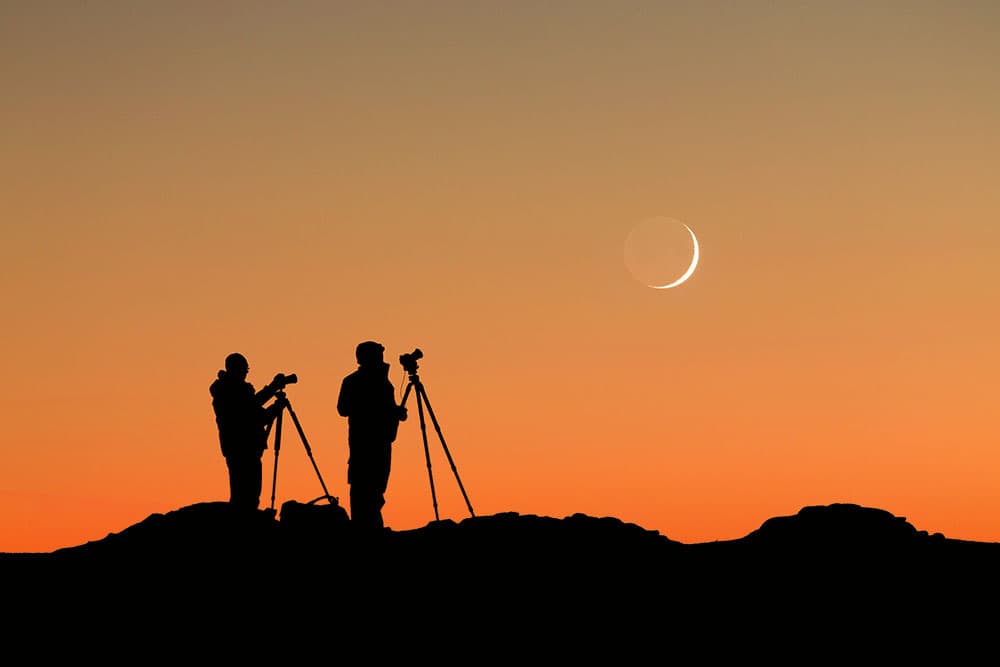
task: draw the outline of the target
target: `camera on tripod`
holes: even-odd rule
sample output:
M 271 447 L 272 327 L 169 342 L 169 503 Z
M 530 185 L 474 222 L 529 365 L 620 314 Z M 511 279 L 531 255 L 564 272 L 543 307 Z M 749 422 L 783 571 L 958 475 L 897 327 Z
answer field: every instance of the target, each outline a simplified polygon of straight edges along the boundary
M 417 347 L 413 352 L 401 354 L 399 358 L 400 363 L 404 369 L 406 371 L 411 374 L 415 374 L 417 370 L 417 361 L 423 357 L 422 351 Z
M 290 374 L 277 373 L 273 379 L 272 384 L 277 390 L 282 390 L 289 384 L 294 384 L 298 382 L 297 374 L 294 373 Z

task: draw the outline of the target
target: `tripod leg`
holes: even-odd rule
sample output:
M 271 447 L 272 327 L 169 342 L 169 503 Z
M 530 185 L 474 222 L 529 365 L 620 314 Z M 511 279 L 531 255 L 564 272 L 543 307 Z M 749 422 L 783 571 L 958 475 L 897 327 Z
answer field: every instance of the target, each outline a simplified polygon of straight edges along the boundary
M 422 384 L 417 386 L 417 393 L 418 405 L 426 404 L 427 410 L 455 477 L 467 506 L 471 516 L 475 517 L 474 512 L 458 473 L 457 468 L 453 460 L 433 411 L 430 403 Z M 421 412 L 421 428 L 424 428 L 422 410 Z M 426 450 L 426 434 L 424 440 Z
M 424 404 L 422 397 L 423 393 L 418 385 L 415 392 L 418 409 L 419 420 L 423 443 L 426 465 L 428 473 L 433 505 L 435 516 L 435 520 L 439 520 L 438 506 L 437 502 L 432 470 L 431 459 L 430 459 L 424 414 L 423 404 Z
M 304 432 L 296 415 L 290 404 L 286 406 L 291 417 L 312 464 L 319 480 L 324 493 L 324 496 L 330 503 L 331 497 L 324 482 L 314 458 L 311 449 Z
M 283 410 L 278 412 L 275 421 L 274 459 L 273 466 L 271 501 L 270 508 L 274 511 L 276 482 L 277 475 L 278 461 L 280 450 L 280 446 Z

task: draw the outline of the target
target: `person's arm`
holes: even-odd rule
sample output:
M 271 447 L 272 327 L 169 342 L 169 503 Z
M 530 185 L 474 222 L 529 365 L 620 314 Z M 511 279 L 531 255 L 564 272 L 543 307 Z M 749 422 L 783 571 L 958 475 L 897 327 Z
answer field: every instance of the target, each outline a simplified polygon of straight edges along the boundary
M 343 379 L 338 397 L 337 406 L 338 414 L 343 417 L 348 417 L 353 412 L 352 407 L 353 400 L 351 385 L 350 376 Z
M 264 413 L 264 427 L 269 430 L 273 422 L 281 411 L 287 404 L 287 402 L 282 400 L 278 400 L 265 408 Z
M 281 381 L 284 375 L 280 374 L 275 375 L 272 381 L 255 393 L 255 399 L 259 405 L 263 405 L 272 398 L 274 397 L 277 392 L 284 387 L 284 383 Z
M 385 403 L 392 408 L 388 410 L 388 414 L 393 416 L 397 421 L 405 421 L 407 417 L 407 409 L 402 405 L 396 403 L 395 393 L 395 389 L 391 382 L 387 382 Z

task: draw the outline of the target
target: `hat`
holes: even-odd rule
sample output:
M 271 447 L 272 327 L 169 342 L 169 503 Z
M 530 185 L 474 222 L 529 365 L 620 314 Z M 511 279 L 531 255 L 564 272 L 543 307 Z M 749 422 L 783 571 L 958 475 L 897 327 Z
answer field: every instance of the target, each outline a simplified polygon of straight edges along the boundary
M 356 348 L 356 358 L 359 364 L 363 364 L 383 361 L 384 346 L 377 342 L 373 341 L 365 341 L 358 344 Z
M 239 353 L 230 353 L 225 360 L 225 367 L 228 372 L 237 372 L 249 369 L 249 364 L 245 356 Z

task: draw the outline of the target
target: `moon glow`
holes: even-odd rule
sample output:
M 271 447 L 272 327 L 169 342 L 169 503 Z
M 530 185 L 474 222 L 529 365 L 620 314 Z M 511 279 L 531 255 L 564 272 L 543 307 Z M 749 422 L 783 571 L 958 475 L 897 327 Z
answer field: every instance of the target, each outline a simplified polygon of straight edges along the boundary
M 684 283 L 692 276 L 699 263 L 700 249 L 696 235 L 689 226 L 675 219 L 663 217 L 653 217 L 637 223 L 630 232 L 625 241 L 625 263 L 635 278 L 645 286 L 659 290 L 671 289 Z

